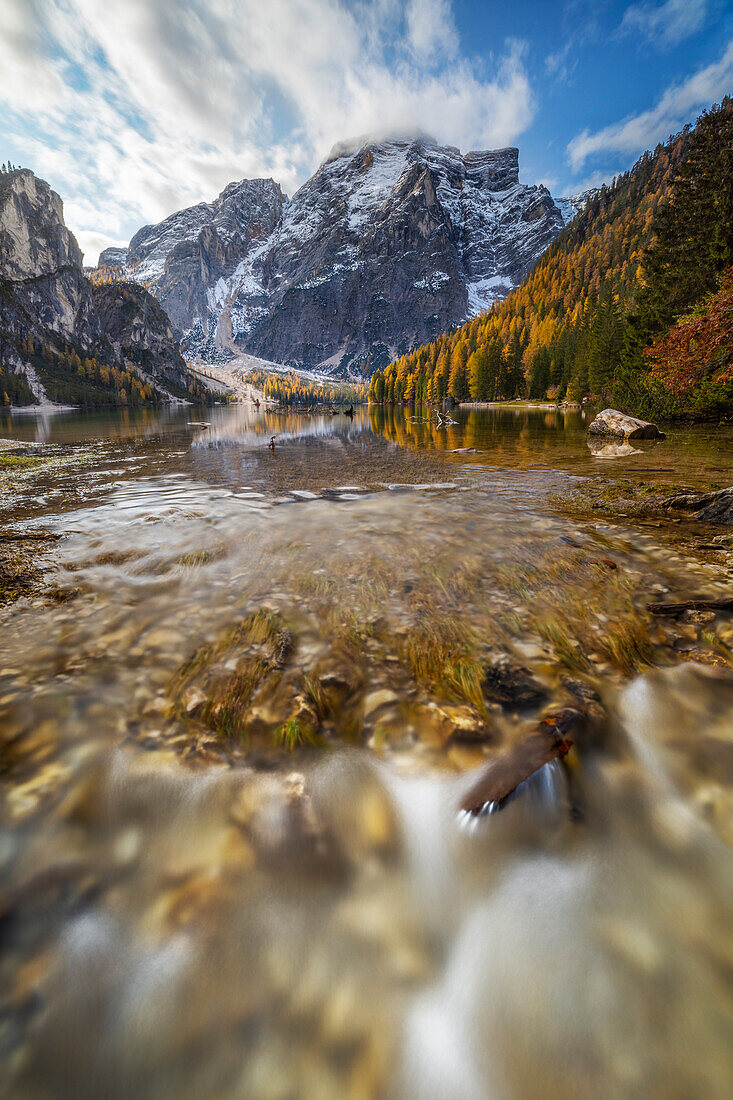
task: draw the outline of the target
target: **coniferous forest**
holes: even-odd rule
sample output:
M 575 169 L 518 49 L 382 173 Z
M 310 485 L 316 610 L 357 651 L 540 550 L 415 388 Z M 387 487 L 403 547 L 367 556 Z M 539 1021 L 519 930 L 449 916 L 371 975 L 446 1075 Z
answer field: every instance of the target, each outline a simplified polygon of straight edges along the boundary
M 645 153 L 630 171 L 602 188 L 539 260 L 524 283 L 490 311 L 406 355 L 373 375 L 369 391 L 371 401 L 439 401 L 449 395 L 460 401 L 490 401 L 515 398 L 579 400 L 589 395 L 640 415 L 667 418 L 719 418 L 733 413 L 733 364 L 731 347 L 733 272 L 733 104 L 729 97 L 654 151 Z

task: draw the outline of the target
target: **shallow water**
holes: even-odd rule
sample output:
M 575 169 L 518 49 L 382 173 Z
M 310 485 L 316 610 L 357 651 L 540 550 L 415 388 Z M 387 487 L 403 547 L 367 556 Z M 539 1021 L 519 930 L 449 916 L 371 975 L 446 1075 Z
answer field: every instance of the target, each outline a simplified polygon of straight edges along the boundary
M 458 410 L 444 427 L 409 418 L 407 410 L 359 409 L 354 419 L 240 407 L 46 418 L 0 416 L 0 435 L 42 442 L 49 464 L 4 475 L 0 520 L 5 529 L 62 536 L 38 547 L 44 582 L 27 598 L 0 608 L 0 715 L 3 793 L 0 1034 L 3 1089 L 16 1097 L 294 1097 L 728 1097 L 733 1083 L 732 861 L 733 823 L 733 631 L 726 615 L 656 620 L 645 611 L 648 599 L 729 594 L 730 554 L 697 550 L 713 535 L 621 516 L 569 513 L 562 500 L 588 477 L 703 487 L 733 483 L 733 432 L 722 428 L 674 429 L 666 440 L 613 460 L 590 453 L 583 414 L 507 408 Z M 458 807 L 476 771 L 521 742 L 554 707 L 577 703 L 579 686 L 593 697 L 593 715 L 565 762 L 545 766 L 499 813 L 462 823 Z M 509 669 L 511 683 L 491 692 L 486 669 Z

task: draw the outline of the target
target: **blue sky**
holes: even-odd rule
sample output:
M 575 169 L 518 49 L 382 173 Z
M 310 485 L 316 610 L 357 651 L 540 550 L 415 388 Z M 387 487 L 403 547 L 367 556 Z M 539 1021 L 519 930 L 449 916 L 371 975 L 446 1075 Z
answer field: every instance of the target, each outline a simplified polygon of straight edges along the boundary
M 232 179 L 272 175 L 290 194 L 309 176 L 336 141 L 362 134 L 385 136 L 423 131 L 464 150 L 519 145 L 522 180 L 545 182 L 556 195 L 572 194 L 628 168 L 641 152 L 694 119 L 701 109 L 733 90 L 733 3 L 729 0 L 478 0 L 28 0 L 2 0 L 0 31 L 0 158 L 31 167 L 50 182 L 65 199 L 66 218 L 91 263 L 104 245 L 126 242 L 136 229 L 190 203 L 211 199 Z

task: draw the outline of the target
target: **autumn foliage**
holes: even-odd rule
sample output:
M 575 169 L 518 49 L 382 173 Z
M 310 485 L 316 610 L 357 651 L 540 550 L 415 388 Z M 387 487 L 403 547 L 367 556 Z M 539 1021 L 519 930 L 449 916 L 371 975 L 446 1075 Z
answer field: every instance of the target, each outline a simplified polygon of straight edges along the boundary
M 652 374 L 671 389 L 684 390 L 706 383 L 725 385 L 733 383 L 733 266 L 726 273 L 719 291 L 706 298 L 694 311 L 680 319 L 677 323 L 642 353 L 651 365 Z

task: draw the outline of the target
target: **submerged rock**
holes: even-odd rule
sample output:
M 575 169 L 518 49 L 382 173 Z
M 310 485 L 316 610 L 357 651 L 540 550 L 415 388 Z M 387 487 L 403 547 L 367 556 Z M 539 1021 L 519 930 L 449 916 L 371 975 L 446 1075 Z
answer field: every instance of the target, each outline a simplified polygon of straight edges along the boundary
M 487 699 L 500 704 L 504 707 L 519 710 L 535 709 L 547 700 L 547 693 L 544 687 L 534 679 L 527 668 L 502 660 L 495 664 L 487 666 L 482 683 L 482 692 Z
M 481 716 L 471 706 L 445 706 L 443 711 L 449 730 L 449 741 L 472 744 L 483 744 L 493 742 L 496 738 L 495 733 Z
M 602 436 L 619 437 L 627 439 L 664 439 L 665 435 L 655 424 L 630 416 L 613 409 L 605 409 L 597 415 L 589 427 L 588 434 L 594 436 Z
M 663 507 L 688 512 L 696 519 L 717 524 L 733 524 L 733 486 L 710 493 L 682 493 L 671 496 L 662 501 Z

